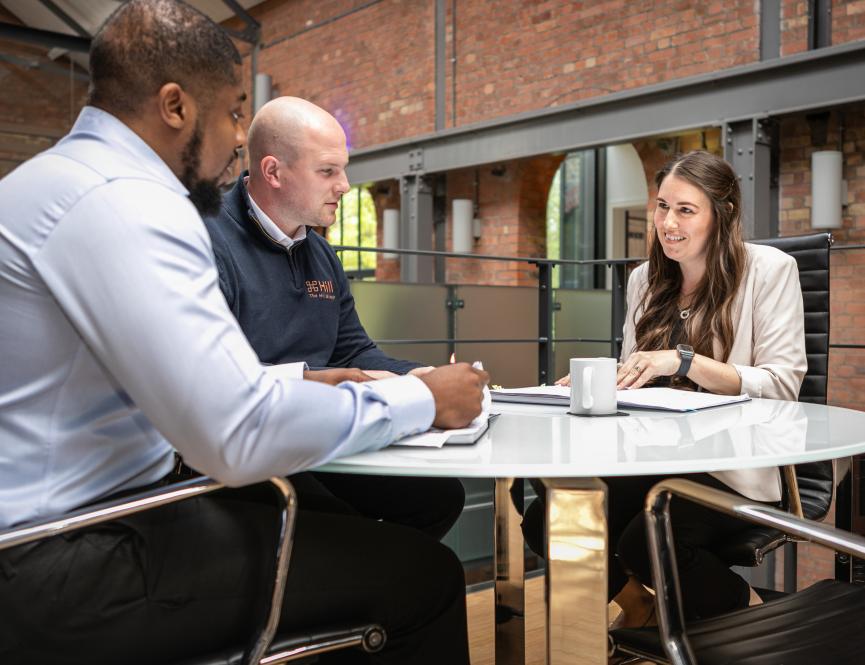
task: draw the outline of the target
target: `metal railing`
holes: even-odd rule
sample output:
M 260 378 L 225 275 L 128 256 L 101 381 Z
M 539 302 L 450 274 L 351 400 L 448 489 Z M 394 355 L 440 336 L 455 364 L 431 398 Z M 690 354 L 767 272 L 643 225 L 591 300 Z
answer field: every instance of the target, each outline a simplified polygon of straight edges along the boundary
M 538 343 L 538 383 L 545 383 L 550 380 L 553 367 L 553 345 L 557 342 L 577 342 L 610 343 L 610 356 L 618 358 L 622 340 L 621 336 L 626 312 L 625 292 L 626 282 L 626 267 L 644 261 L 645 257 L 634 258 L 583 260 L 494 255 L 470 254 L 440 251 L 381 248 L 333 245 L 335 251 L 360 251 L 401 255 L 411 255 L 468 260 L 516 262 L 536 266 L 538 270 L 538 336 L 529 338 L 460 338 L 453 335 L 444 338 L 426 339 L 377 339 L 378 344 L 406 345 L 439 343 L 448 345 L 450 353 L 454 344 L 509 343 Z M 612 276 L 611 294 L 612 298 L 610 336 L 606 338 L 553 337 L 553 314 L 556 308 L 553 298 L 552 269 L 561 265 L 600 265 L 610 267 Z M 830 349 L 865 349 L 865 343 L 829 343 Z M 865 244 L 832 245 L 829 251 L 865 250 Z
M 618 358 L 622 340 L 621 335 L 625 314 L 625 270 L 627 266 L 646 259 L 638 258 L 582 260 L 492 255 L 469 254 L 429 250 L 398 249 L 332 245 L 335 251 L 362 251 L 400 255 L 424 256 L 468 260 L 516 262 L 536 266 L 538 270 L 538 336 L 531 338 L 480 338 L 462 339 L 452 335 L 446 338 L 416 340 L 412 339 L 375 339 L 378 344 L 419 344 L 442 343 L 452 346 L 457 343 L 538 343 L 538 384 L 546 383 L 552 378 L 553 362 L 553 345 L 557 342 L 583 342 L 610 343 L 610 356 Z M 610 267 L 612 275 L 612 299 L 610 336 L 606 338 L 553 337 L 553 315 L 554 311 L 552 269 L 560 265 L 589 265 Z

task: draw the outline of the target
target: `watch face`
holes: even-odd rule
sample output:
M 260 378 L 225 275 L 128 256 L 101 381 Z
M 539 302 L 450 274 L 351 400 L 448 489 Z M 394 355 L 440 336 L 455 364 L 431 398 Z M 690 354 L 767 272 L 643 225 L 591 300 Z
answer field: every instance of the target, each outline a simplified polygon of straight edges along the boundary
M 693 357 L 694 353 L 694 350 L 692 346 L 684 344 L 680 344 L 675 348 L 681 357 Z

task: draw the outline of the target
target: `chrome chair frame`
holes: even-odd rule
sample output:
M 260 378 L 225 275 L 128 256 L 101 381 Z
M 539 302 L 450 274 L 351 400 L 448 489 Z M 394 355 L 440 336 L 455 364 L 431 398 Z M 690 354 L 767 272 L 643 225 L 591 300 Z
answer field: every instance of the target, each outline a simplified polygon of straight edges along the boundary
M 287 478 L 273 477 L 268 480 L 275 490 L 281 505 L 274 578 L 265 619 L 237 662 L 246 665 L 275 665 L 307 658 L 339 649 L 358 646 L 371 653 L 383 648 L 386 638 L 384 631 L 379 625 L 369 625 L 277 641 L 272 652 L 267 653 L 273 643 L 279 620 L 292 547 L 297 505 L 295 490 Z M 224 485 L 207 477 L 198 477 L 116 500 L 104 502 L 57 517 L 0 531 L 0 550 L 6 549 L 58 535 L 224 489 Z
M 656 606 L 661 643 L 672 665 L 698 665 L 688 640 L 682 606 L 669 509 L 672 495 L 683 497 L 693 502 L 752 523 L 780 530 L 800 540 L 814 543 L 861 558 L 865 558 L 865 538 L 838 529 L 834 527 L 796 517 L 788 512 L 760 504 L 744 501 L 738 496 L 682 479 L 667 479 L 655 485 L 647 495 L 645 509 Z M 631 650 L 618 648 L 627 653 Z

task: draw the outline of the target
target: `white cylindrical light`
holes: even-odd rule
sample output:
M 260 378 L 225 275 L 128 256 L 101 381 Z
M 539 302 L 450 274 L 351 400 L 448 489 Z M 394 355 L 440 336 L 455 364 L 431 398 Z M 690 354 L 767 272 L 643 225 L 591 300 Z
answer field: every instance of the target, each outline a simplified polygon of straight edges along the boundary
M 383 248 L 399 249 L 399 210 L 395 209 L 384 209 L 383 214 Z M 384 253 L 381 258 L 388 259 L 397 259 L 399 255 L 392 253 Z
M 472 199 L 453 199 L 452 204 L 452 251 L 459 253 L 471 253 L 473 244 L 473 229 L 474 205 Z
M 253 94 L 255 104 L 254 113 L 257 113 L 264 104 L 271 100 L 272 92 L 272 78 L 269 74 L 263 73 L 256 73 L 254 81 L 254 89 Z
M 841 151 L 817 151 L 812 154 L 812 166 L 811 170 L 812 188 L 811 223 L 812 228 L 836 228 L 842 226 L 843 158 Z

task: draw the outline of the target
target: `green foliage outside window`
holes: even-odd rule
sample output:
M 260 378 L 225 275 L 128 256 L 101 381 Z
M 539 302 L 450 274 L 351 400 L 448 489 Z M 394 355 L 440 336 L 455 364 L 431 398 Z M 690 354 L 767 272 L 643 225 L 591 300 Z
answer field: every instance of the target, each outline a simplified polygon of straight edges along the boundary
M 377 219 L 375 207 L 372 197 L 366 187 L 353 187 L 342 198 L 336 214 L 336 223 L 329 228 L 327 234 L 328 241 L 334 245 L 377 247 Z M 348 272 L 362 270 L 375 270 L 377 253 L 352 251 L 347 250 L 339 252 L 343 267 Z
M 546 238 L 547 258 L 556 259 L 561 257 L 560 251 L 561 205 L 561 167 L 556 172 L 549 191 L 546 212 Z M 560 283 L 560 269 L 556 267 L 553 271 L 553 288 L 558 288 Z

